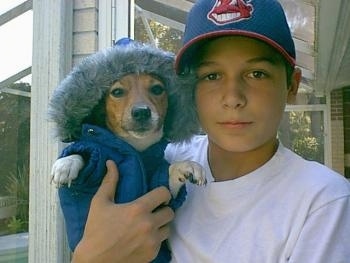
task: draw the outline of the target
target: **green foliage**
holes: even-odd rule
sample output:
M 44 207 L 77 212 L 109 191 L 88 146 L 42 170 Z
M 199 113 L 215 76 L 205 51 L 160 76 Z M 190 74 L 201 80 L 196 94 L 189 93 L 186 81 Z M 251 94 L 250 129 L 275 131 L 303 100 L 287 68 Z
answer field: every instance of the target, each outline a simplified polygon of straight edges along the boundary
M 152 20 L 148 21 L 154 38 L 158 47 L 171 52 L 176 53 L 180 49 L 182 42 L 182 37 L 183 33 L 181 31 L 171 28 L 160 23 Z M 135 21 L 135 39 L 139 41 L 147 43 L 151 42 L 150 38 L 147 34 L 145 27 L 140 18 L 136 18 Z
M 0 196 L 4 195 L 6 179 L 9 173 L 16 173 L 19 167 L 29 166 L 29 147 L 30 125 L 30 98 L 6 93 L 4 92 L 0 92 L 0 157 L 0 181 L 4 183 L 0 183 Z M 30 85 L 27 83 L 14 83 L 8 87 L 14 90 L 30 91 Z
M 28 230 L 26 226 L 27 226 L 27 222 L 22 221 L 22 219 L 18 218 L 17 219 L 14 215 L 10 220 L 7 226 L 9 234 L 13 234 L 23 232 Z
M 324 163 L 323 129 L 318 122 L 320 119 L 319 112 L 300 112 L 292 111 L 287 113 L 286 114 L 284 120 L 279 131 L 279 137 L 283 143 L 285 145 L 306 159 L 310 160 L 314 160 L 319 162 Z
M 27 167 L 22 167 L 24 168 L 18 169 L 17 173 L 9 173 L 8 180 L 6 185 L 6 189 L 7 193 L 11 196 L 16 196 L 17 207 L 16 220 L 11 220 L 17 222 L 13 222 L 14 226 L 20 222 L 22 230 L 28 230 L 29 212 L 29 171 Z
M 26 231 L 28 230 L 29 204 L 29 148 L 30 126 L 30 98 L 28 97 L 11 94 L 4 92 L 0 92 L 0 157 L 0 182 L 0 196 L 6 196 L 8 195 L 16 197 L 16 215 L 12 218 L 0 220 L 0 229 L 1 233 L 6 233 L 9 231 L 12 233 Z M 9 86 L 10 89 L 29 92 L 31 88 L 28 83 L 14 83 Z

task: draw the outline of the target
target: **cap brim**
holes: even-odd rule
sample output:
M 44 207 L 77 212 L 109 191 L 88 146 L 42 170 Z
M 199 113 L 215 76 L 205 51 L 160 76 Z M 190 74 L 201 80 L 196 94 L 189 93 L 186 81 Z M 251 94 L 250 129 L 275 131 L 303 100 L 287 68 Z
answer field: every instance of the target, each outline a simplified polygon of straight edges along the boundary
M 248 31 L 240 30 L 223 30 L 208 33 L 207 34 L 203 34 L 191 40 L 182 47 L 178 53 L 176 57 L 175 64 L 175 69 L 177 74 L 182 73 L 187 65 L 189 65 L 189 61 L 193 57 L 194 51 L 203 41 L 222 36 L 244 36 L 260 40 L 266 43 L 274 48 L 293 66 L 295 66 L 295 59 L 287 52 L 279 44 L 263 35 Z

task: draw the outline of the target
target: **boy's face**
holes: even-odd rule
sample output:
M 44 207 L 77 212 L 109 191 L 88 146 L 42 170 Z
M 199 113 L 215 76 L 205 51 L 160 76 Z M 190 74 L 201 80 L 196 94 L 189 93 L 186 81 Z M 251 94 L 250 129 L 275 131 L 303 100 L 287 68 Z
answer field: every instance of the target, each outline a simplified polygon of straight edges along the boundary
M 284 110 L 286 102 L 293 99 L 297 92 L 300 75 L 293 74 L 291 86 L 287 88 L 286 71 L 284 62 L 280 55 L 275 50 L 264 43 L 247 37 L 232 36 L 219 38 L 208 42 L 200 51 L 198 67 L 196 71 L 198 79 L 195 95 L 199 119 L 203 128 L 208 135 L 211 142 L 227 151 L 244 153 L 275 142 L 276 135 Z

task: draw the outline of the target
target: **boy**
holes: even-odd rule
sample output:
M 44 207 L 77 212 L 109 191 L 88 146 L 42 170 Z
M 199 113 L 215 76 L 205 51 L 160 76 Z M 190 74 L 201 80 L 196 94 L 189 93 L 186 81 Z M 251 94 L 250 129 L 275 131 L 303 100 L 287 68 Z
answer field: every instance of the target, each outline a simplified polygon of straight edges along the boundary
M 187 201 L 177 212 L 173 222 L 169 239 L 172 250 L 172 262 L 227 262 L 266 263 L 279 262 L 336 263 L 347 262 L 350 257 L 350 186 L 346 179 L 322 165 L 304 160 L 283 146 L 276 137 L 278 128 L 286 103 L 295 98 L 301 77 L 300 69 L 295 68 L 295 48 L 284 13 L 277 0 L 241 0 L 233 1 L 197 0 L 189 14 L 184 37 L 184 45 L 176 58 L 176 71 L 185 76 L 197 75 L 197 83 L 193 90 L 187 91 L 194 99 L 193 105 L 198 113 L 198 119 L 206 135 L 195 136 L 189 143 L 167 147 L 166 155 L 170 162 L 188 159 L 201 163 L 206 170 L 209 183 L 205 188 L 188 186 Z M 157 225 L 153 228 L 153 233 L 168 226 L 164 218 L 162 228 Z M 89 214 L 93 219 L 97 216 L 93 208 Z M 116 169 L 109 164 L 110 176 Z M 142 201 L 151 200 L 150 196 L 144 196 Z M 150 257 L 151 249 L 143 247 Z M 158 245 L 154 245 L 153 250 L 158 249 Z M 164 199 L 164 193 L 158 195 Z M 168 214 L 167 221 L 172 217 Z M 153 199 L 157 193 L 153 192 Z
M 349 235 L 350 231 L 350 186 L 344 178 L 318 163 L 306 161 L 285 148 L 275 137 L 287 102 L 295 98 L 301 77 L 300 70 L 295 68 L 295 47 L 282 8 L 276 0 L 220 1 L 198 0 L 190 12 L 184 37 L 184 45 L 176 59 L 176 71 L 185 75 L 195 74 L 198 80 L 195 90 L 195 100 L 199 121 L 207 135 L 194 137 L 188 145 L 174 145 L 168 148 L 168 160 L 172 162 L 189 158 L 204 165 L 208 176 L 207 180 L 213 182 L 205 188 L 189 188 L 187 202 L 177 213 L 170 236 L 170 244 L 175 262 L 346 262 L 350 257 Z

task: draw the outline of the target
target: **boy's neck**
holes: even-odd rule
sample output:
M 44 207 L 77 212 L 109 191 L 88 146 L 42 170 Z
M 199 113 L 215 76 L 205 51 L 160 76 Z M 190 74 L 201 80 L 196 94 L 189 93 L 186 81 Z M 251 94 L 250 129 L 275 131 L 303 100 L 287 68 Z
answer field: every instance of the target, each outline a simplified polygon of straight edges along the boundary
M 209 141 L 208 154 L 208 161 L 211 171 L 212 175 L 217 182 L 220 181 L 232 180 L 245 175 L 255 170 L 260 167 L 272 158 L 278 147 L 278 139 L 273 139 L 262 146 L 258 148 L 248 152 L 230 152 L 223 149 L 214 144 Z

